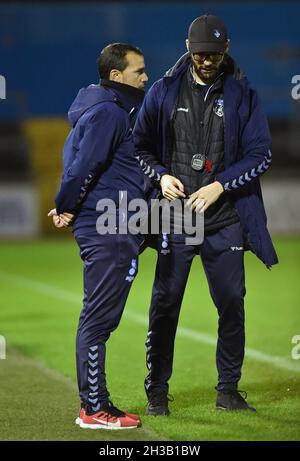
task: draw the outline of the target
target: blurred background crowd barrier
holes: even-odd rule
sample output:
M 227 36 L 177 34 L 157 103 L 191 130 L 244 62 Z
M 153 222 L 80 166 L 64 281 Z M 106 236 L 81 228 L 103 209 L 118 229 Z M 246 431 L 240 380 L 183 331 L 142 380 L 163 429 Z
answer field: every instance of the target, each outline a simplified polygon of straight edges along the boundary
M 61 157 L 63 145 L 69 130 L 67 110 L 80 88 L 98 82 L 96 60 L 102 48 L 112 42 L 129 42 L 141 48 L 144 53 L 149 79 L 148 88 L 184 53 L 188 27 L 194 18 L 205 13 L 215 14 L 221 17 L 228 27 L 231 44 L 230 53 L 247 75 L 251 83 L 258 90 L 268 116 L 273 140 L 273 166 L 262 181 L 271 232 L 294 234 L 300 233 L 300 173 L 300 2 L 268 1 L 154 2 L 72 2 L 0 3 L 0 238 L 18 238 L 42 236 L 56 232 L 46 213 L 53 207 L 61 173 Z

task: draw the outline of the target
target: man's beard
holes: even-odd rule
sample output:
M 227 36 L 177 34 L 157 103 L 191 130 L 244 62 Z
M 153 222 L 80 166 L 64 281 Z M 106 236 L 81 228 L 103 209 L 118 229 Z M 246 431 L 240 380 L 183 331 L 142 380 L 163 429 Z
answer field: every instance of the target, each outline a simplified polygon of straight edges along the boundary
M 217 77 L 219 72 L 219 68 L 213 67 L 212 66 L 207 69 L 199 68 L 196 67 L 194 63 L 193 66 L 193 68 L 195 73 L 203 82 L 204 83 L 208 84 L 213 82 L 216 78 Z M 210 72 L 205 72 L 205 70 L 209 71 Z

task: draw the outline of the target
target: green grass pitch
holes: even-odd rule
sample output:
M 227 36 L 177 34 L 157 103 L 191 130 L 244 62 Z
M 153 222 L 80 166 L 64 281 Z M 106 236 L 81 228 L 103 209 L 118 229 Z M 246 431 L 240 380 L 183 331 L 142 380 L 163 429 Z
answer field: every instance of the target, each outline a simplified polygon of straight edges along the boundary
M 247 352 L 240 387 L 248 392 L 248 401 L 257 408 L 257 414 L 239 413 L 222 413 L 214 411 L 216 378 L 215 355 L 215 342 L 217 327 L 217 314 L 208 293 L 207 284 L 199 258 L 194 260 L 182 308 L 176 344 L 173 376 L 170 382 L 170 392 L 174 397 L 174 402 L 170 404 L 171 414 L 168 418 L 143 416 L 146 402 L 142 383 L 146 374 L 144 345 L 147 331 L 147 317 L 156 258 L 153 250 L 147 250 L 140 258 L 139 273 L 131 291 L 120 327 L 112 335 L 107 345 L 107 380 L 112 399 L 117 406 L 142 415 L 143 428 L 132 431 L 91 431 L 81 429 L 74 424 L 78 409 L 75 362 L 75 336 L 82 296 L 82 269 L 77 247 L 73 240 L 61 237 L 57 240 L 17 243 L 1 243 L 0 248 L 0 284 L 1 290 L 0 333 L 7 341 L 7 359 L 0 361 L 0 409 L 1 415 L 0 440 L 173 440 L 177 441 L 230 440 L 300 440 L 300 360 L 292 360 L 292 337 L 300 334 L 300 285 L 299 281 L 300 257 L 300 238 L 277 238 L 275 243 L 281 263 L 269 272 L 253 254 L 246 253 L 246 324 Z

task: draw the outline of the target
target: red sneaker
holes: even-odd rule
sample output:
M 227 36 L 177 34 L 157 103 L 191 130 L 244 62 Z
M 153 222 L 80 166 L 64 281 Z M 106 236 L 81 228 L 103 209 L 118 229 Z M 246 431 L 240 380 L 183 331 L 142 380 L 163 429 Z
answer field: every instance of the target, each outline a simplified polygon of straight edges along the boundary
M 77 425 L 81 425 L 80 424 L 82 421 L 82 419 L 84 415 L 85 411 L 83 407 L 80 408 L 79 416 L 76 418 L 75 422 Z
M 86 412 L 84 408 L 81 408 L 79 415 L 75 422 L 82 428 L 98 429 L 113 430 L 132 429 L 140 427 L 141 423 L 140 419 L 138 415 L 131 414 L 121 411 L 115 407 L 110 401 L 108 404 L 99 411 L 93 414 L 89 415 Z
M 85 413 L 85 412 L 84 408 L 81 408 L 79 414 L 80 415 L 76 418 L 75 423 L 79 426 L 82 421 L 83 417 Z M 141 422 L 140 416 L 139 415 L 126 412 L 124 412 L 126 416 L 128 416 L 130 418 L 139 422 Z
M 128 417 L 137 421 L 141 421 L 140 417 L 139 415 L 126 412 L 124 412 Z

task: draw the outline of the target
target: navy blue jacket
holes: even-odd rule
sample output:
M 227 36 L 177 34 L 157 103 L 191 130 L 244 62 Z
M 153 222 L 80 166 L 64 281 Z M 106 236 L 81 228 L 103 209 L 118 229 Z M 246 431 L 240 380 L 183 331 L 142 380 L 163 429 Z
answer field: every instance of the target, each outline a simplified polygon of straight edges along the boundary
M 259 176 L 267 170 L 271 162 L 270 139 L 268 123 L 255 90 L 251 88 L 247 79 L 244 75 L 236 71 L 236 66 L 231 57 L 227 56 L 224 68 L 223 82 L 224 100 L 224 161 L 225 169 L 214 179 L 221 183 L 226 191 L 230 191 L 250 248 L 262 261 L 269 268 L 278 262 L 276 253 L 266 226 L 267 221 L 260 187 Z M 168 72 L 166 76 L 154 83 L 147 94 L 138 116 L 134 131 L 134 141 L 136 148 L 136 154 L 145 173 L 153 181 L 159 182 L 162 175 L 170 172 L 170 124 L 178 95 L 182 78 L 190 64 L 190 59 L 187 53 L 178 62 L 172 70 Z
M 96 204 L 101 199 L 112 199 L 118 206 L 119 196 L 119 191 L 127 191 L 128 201 L 134 198 L 144 198 L 143 186 L 143 174 L 134 154 L 134 148 L 130 123 L 130 114 L 134 113 L 134 108 L 141 105 L 143 92 L 127 85 L 105 82 L 110 86 L 94 85 L 81 89 L 70 108 L 68 115 L 72 128 L 67 138 L 63 151 L 63 174 L 60 189 L 56 197 L 56 208 L 58 214 L 65 212 L 76 214 L 76 218 L 73 224 L 74 235 L 82 235 L 88 233 L 96 233 L 96 220 L 100 213 L 96 211 Z

